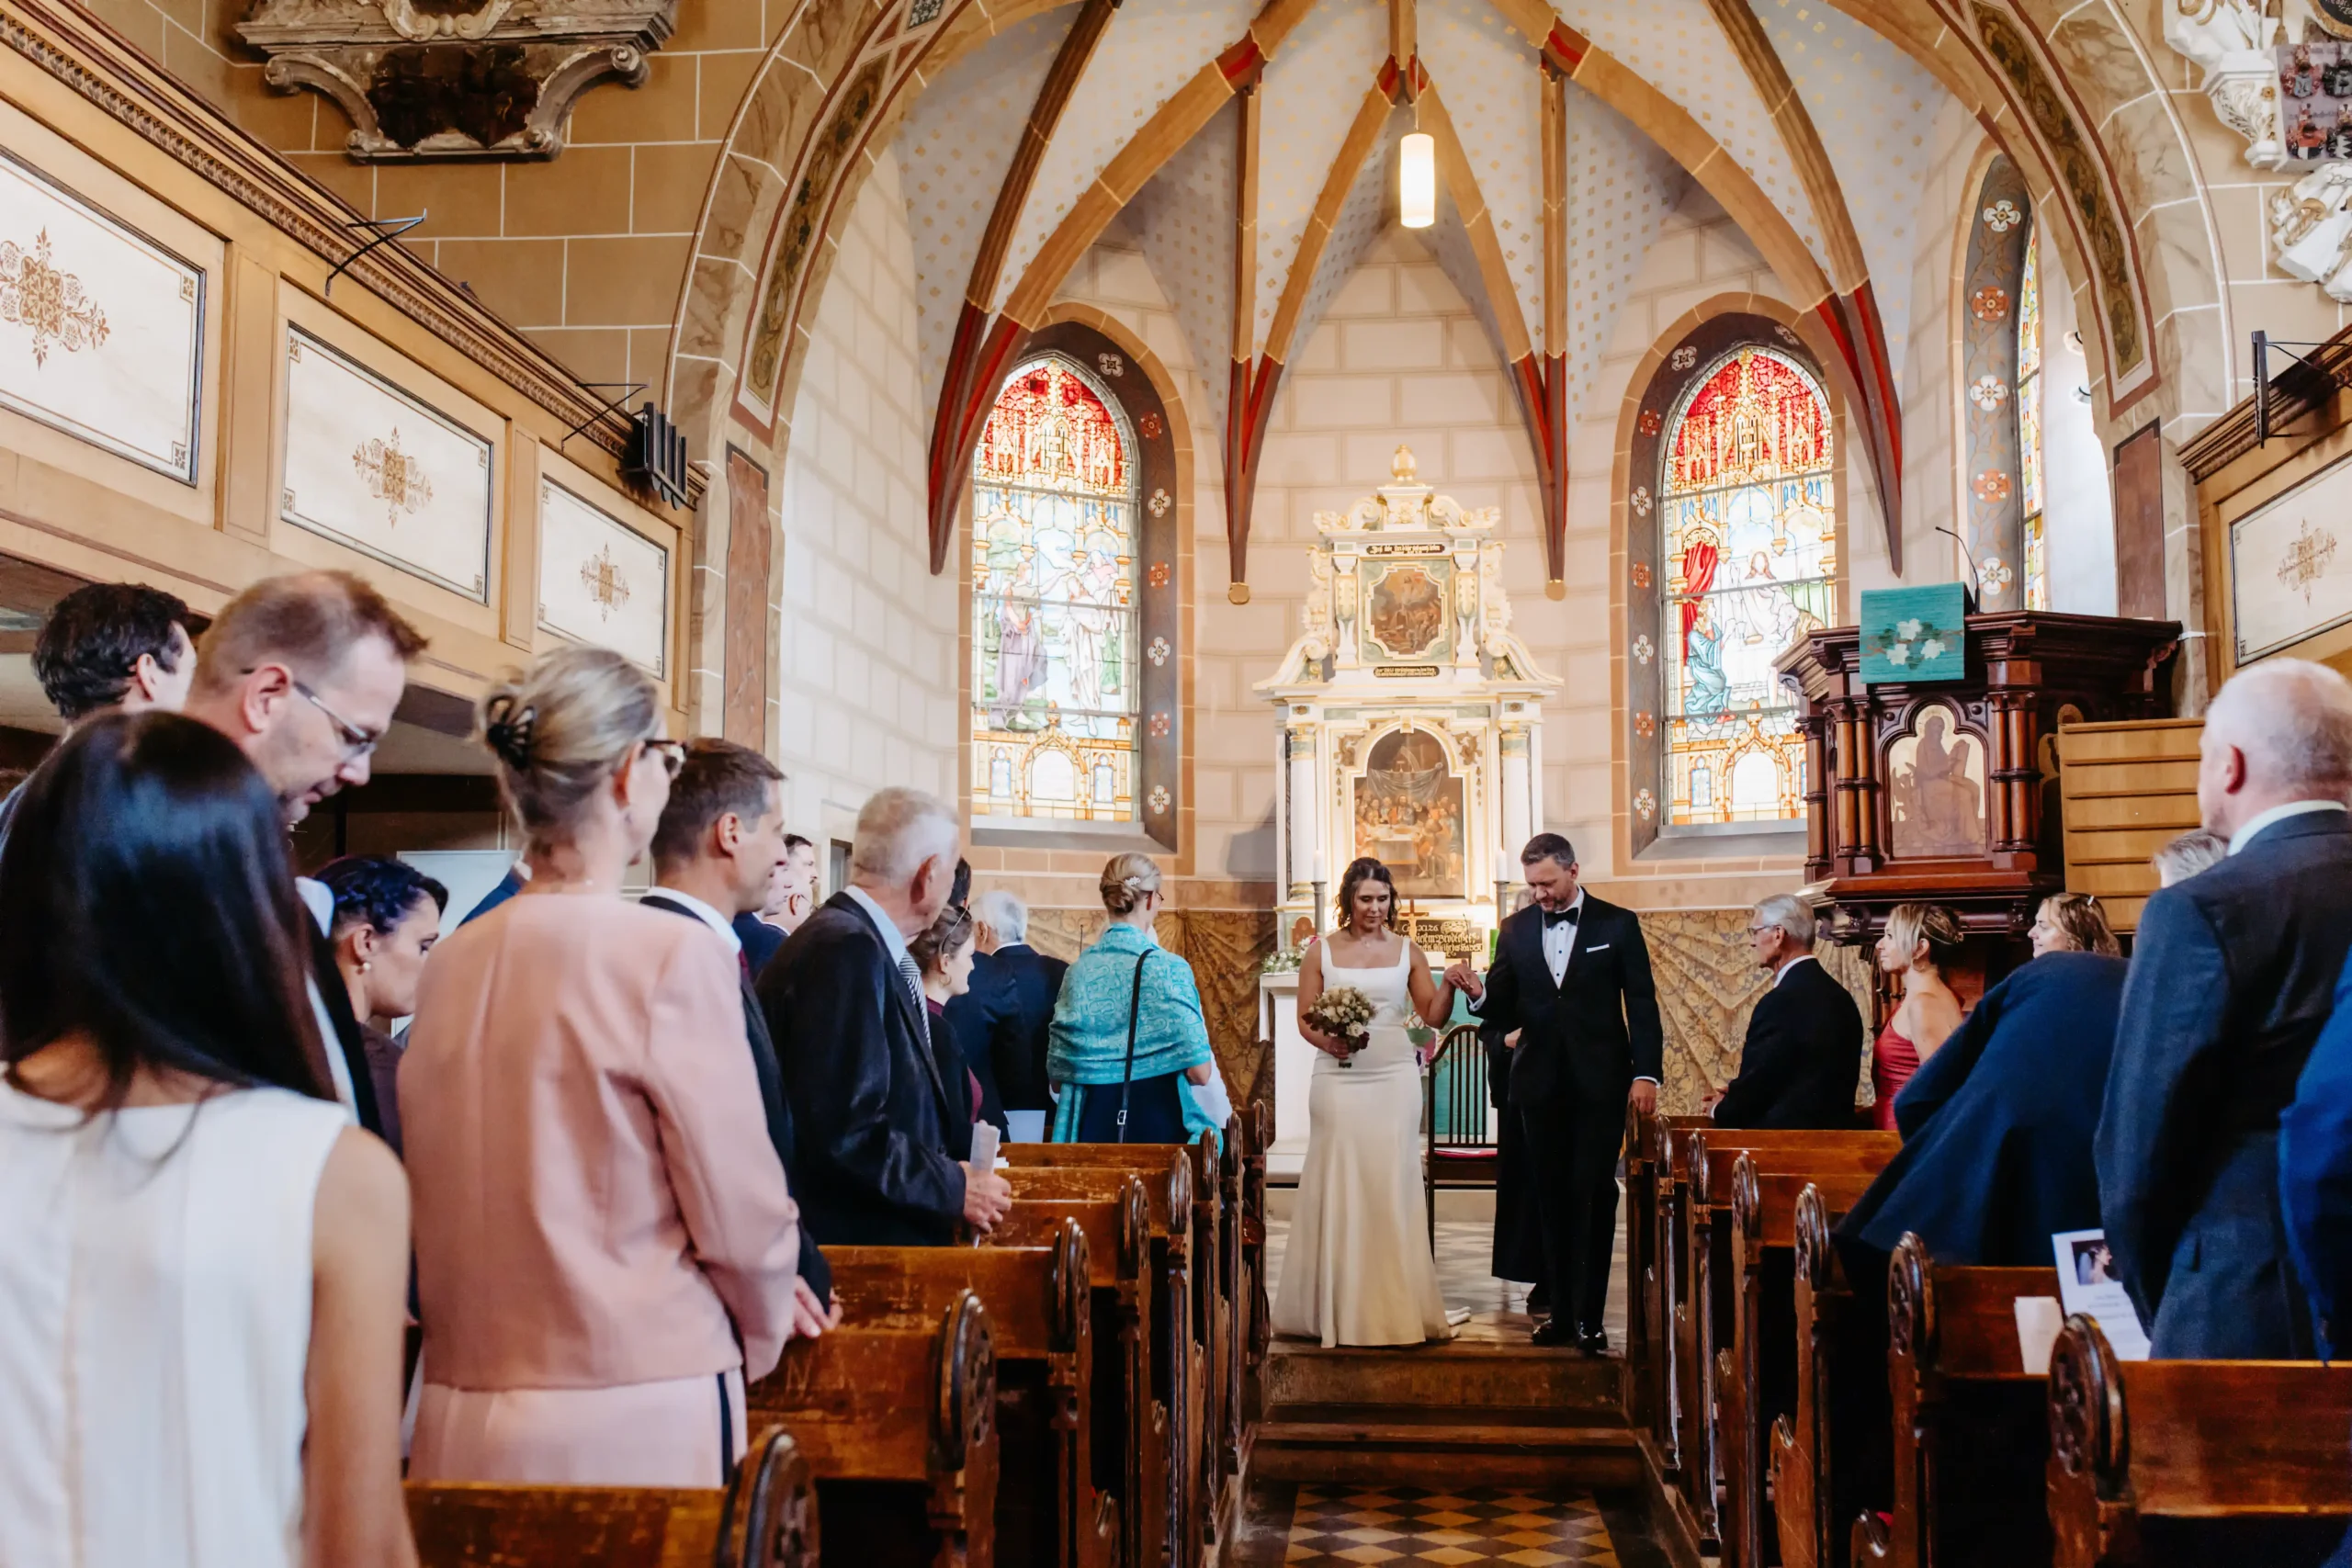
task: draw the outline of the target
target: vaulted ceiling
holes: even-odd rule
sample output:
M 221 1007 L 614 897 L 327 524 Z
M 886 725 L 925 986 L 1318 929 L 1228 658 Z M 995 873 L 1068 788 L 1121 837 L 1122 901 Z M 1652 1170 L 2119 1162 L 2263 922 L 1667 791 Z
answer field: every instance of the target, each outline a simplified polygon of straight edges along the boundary
M 1485 321 L 1514 380 L 1552 510 L 1566 507 L 1566 430 L 1590 388 L 1624 292 L 1668 215 L 1695 181 L 1717 198 L 1773 265 L 1792 304 L 1821 321 L 1889 518 L 1899 511 L 1899 379 L 1928 133 L 1948 94 L 1895 44 L 1818 0 L 1086 0 L 1032 17 L 966 55 L 922 92 L 896 140 L 915 244 L 923 391 L 937 413 L 933 456 L 933 547 L 944 548 L 960 473 L 986 396 L 1078 255 L 1122 211 L 1176 311 L 1226 441 L 1227 503 L 1240 569 L 1256 447 L 1281 370 L 1393 212 L 1395 143 L 1417 123 L 1437 138 L 1443 203 L 1426 242 Z

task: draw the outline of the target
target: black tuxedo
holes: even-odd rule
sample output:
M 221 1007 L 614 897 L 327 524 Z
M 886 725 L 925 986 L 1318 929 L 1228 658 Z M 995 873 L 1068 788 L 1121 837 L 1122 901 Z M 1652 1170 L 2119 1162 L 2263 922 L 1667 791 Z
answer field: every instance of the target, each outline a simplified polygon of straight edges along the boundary
M 2102 1219 L 2121 1281 L 2130 1292 L 2159 1359 L 2301 1359 L 2313 1354 L 2312 1325 L 2289 1258 L 2279 1198 L 2278 1124 L 2334 1004 L 2335 984 L 2352 947 L 2352 820 L 2330 809 L 2278 820 L 2218 865 L 2152 897 L 2143 909 L 2124 987 L 2095 1149 Z
M 983 1085 L 983 1118 L 1004 1128 L 1006 1110 L 1049 1111 L 1053 1103 L 1046 1076 L 1050 1024 L 1068 964 L 1021 943 L 1008 943 L 992 953 L 976 955 L 968 993 L 946 1003 L 946 1017 L 967 1065 Z
M 1586 894 L 1577 908 L 1577 937 L 1562 978 L 1555 984 L 1544 952 L 1544 912 L 1533 905 L 1505 920 L 1477 1015 L 1496 1035 L 1521 1031 L 1508 1078 L 1510 1112 L 1521 1118 L 1543 1247 L 1543 1280 L 1556 1311 L 1581 1326 L 1600 1327 L 1605 1303 L 1617 1203 L 1615 1175 L 1632 1081 L 1637 1077 L 1657 1079 L 1662 1075 L 1662 1031 L 1645 943 L 1634 913 Z
M 967 1089 L 958 1082 L 951 1100 L 933 1053 L 929 1014 L 894 964 L 881 932 L 861 905 L 845 892 L 833 896 L 794 933 L 758 977 L 756 989 L 776 1051 L 786 1100 L 798 1135 L 788 1173 L 806 1224 L 832 1246 L 952 1245 L 964 1207 L 964 1171 L 948 1153 L 947 1126 L 969 1123 Z
M 353 1095 L 353 1110 L 359 1124 L 382 1138 L 387 1133 L 358 1021 L 350 1005 L 349 991 L 335 961 L 334 945 L 304 909 L 303 926 L 310 942 L 312 964 L 311 982 L 333 1026 L 333 1037 L 322 1042 L 325 1050 L 340 1053 L 348 1071 Z
M 1755 1005 L 1746 1034 L 1739 1070 L 1713 1111 L 1713 1122 L 1727 1128 L 1842 1129 L 1855 1125 L 1854 1103 L 1864 1037 L 1860 1011 L 1850 994 L 1816 961 L 1807 956 L 1786 968 Z
M 763 1011 L 750 982 L 748 955 L 741 955 L 746 972 L 740 983 L 744 1010 L 746 1034 L 771 1143 L 788 1177 L 794 1167 L 794 1133 L 790 1111 L 784 1098 L 778 1062 Z M 830 1270 L 820 1249 L 814 1229 L 804 1213 L 800 1225 L 799 1274 L 821 1302 L 831 1303 Z M 658 889 L 640 899 L 642 905 L 700 921 L 700 914 Z

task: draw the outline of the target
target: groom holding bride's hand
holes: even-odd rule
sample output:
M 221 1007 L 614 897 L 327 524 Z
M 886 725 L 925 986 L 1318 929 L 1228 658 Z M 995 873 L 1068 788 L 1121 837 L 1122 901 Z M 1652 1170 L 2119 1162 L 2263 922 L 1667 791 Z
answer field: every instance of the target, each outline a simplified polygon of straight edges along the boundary
M 1521 1119 L 1543 1244 L 1543 1285 L 1555 1311 L 1532 1336 L 1538 1345 L 1571 1344 L 1597 1356 L 1608 1348 L 1602 1325 L 1617 1210 L 1616 1168 L 1629 1105 L 1654 1113 L 1662 1066 L 1662 1032 L 1647 951 L 1634 913 L 1589 896 L 1579 887 L 1575 852 L 1567 839 L 1546 832 L 1529 840 L 1520 858 L 1533 903 L 1502 922 L 1495 964 L 1483 979 L 1464 961 L 1449 965 L 1444 976 L 1469 998 L 1469 1010 L 1488 1032 L 1521 1032 L 1510 1067 L 1506 1116 Z

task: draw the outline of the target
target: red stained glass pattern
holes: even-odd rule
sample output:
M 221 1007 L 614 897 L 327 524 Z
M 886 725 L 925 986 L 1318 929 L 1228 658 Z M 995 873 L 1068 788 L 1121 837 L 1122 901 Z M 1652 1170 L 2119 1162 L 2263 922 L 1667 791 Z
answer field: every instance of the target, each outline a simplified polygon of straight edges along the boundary
M 1742 353 L 1713 376 L 1689 403 L 1676 423 L 1667 464 L 1665 488 L 1669 494 L 1777 479 L 1785 475 L 1827 466 L 1829 454 L 1821 396 L 1805 374 L 1775 354 L 1752 350 Z
M 1127 453 L 1114 418 L 1095 392 L 1059 361 L 1048 359 L 1023 369 L 1003 388 L 983 433 L 975 463 L 975 479 L 1125 496 L 1130 484 Z

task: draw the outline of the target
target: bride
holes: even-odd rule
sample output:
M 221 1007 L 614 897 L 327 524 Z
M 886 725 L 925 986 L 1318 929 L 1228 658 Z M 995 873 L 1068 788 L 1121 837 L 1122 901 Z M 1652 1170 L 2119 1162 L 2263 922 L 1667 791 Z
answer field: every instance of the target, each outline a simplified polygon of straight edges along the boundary
M 1307 948 L 1299 976 L 1299 1028 L 1317 1051 L 1309 1094 L 1310 1134 L 1272 1322 L 1277 1334 L 1317 1339 L 1325 1347 L 1415 1344 L 1452 1337 L 1426 1233 L 1421 1173 L 1422 1073 L 1406 1026 L 1440 1023 L 1451 1014 L 1453 987 L 1432 980 L 1419 947 L 1392 929 L 1396 902 L 1391 874 L 1378 859 L 1360 858 L 1346 868 L 1338 901 L 1344 928 Z M 1368 1043 L 1351 1058 L 1343 1043 L 1307 1023 L 1307 1014 L 1327 987 L 1359 989 L 1375 1007 Z

